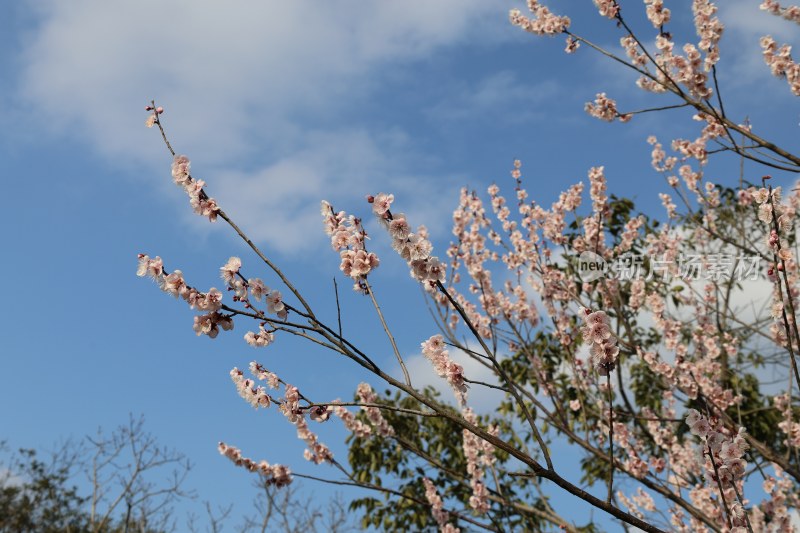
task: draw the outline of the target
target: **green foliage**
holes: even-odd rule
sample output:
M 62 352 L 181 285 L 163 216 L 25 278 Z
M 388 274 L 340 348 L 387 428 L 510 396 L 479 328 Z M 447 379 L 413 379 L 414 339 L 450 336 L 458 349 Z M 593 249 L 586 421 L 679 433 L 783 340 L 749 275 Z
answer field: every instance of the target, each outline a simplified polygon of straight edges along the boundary
M 428 476 L 434 483 L 447 508 L 471 516 L 468 500 L 472 496 L 462 444 L 462 432 L 456 424 L 445 418 L 413 415 L 383 410 L 384 417 L 395 428 L 396 438 L 349 438 L 349 460 L 356 479 L 382 486 L 390 487 L 409 498 L 386 495 L 383 499 L 372 496 L 357 499 L 351 503 L 350 509 L 362 513 L 361 525 L 389 531 L 418 531 L 437 527 L 426 499 L 422 478 Z M 501 530 L 541 530 L 542 522 L 536 517 L 491 502 L 489 518 Z M 500 489 L 506 496 L 535 505 L 539 497 L 531 494 L 529 484 L 522 478 L 508 477 L 500 480 Z M 421 404 L 412 398 L 401 398 L 399 393 L 392 396 L 387 392 L 380 402 L 407 409 L 423 410 Z M 506 421 L 478 417 L 483 428 L 497 422 L 502 438 L 523 446 Z M 497 463 L 513 471 L 512 458 L 499 450 L 496 454 Z M 439 400 L 439 393 L 428 387 L 423 393 L 430 399 Z M 494 493 L 496 489 L 491 473 L 487 473 L 486 486 Z M 435 469 L 426 459 L 436 462 Z
M 11 533 L 22 532 L 52 533 L 61 532 L 81 532 L 88 531 L 89 520 L 82 507 L 88 498 L 79 496 L 76 486 L 69 486 L 70 469 L 68 464 L 48 465 L 37 458 L 35 450 L 21 449 L 17 458 L 9 465 L 0 482 L 0 531 Z

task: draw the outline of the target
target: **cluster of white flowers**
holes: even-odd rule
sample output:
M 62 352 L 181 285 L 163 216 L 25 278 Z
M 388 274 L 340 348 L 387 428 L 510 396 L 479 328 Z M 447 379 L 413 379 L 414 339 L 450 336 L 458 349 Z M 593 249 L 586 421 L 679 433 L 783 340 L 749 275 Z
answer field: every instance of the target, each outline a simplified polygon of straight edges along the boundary
M 443 509 L 443 502 L 432 482 L 427 478 L 423 478 L 423 482 L 426 490 L 425 492 L 426 498 L 431 506 L 432 514 L 440 528 L 440 533 L 460 533 L 460 529 L 448 523 L 449 517 L 449 513 Z
M 525 31 L 538 35 L 545 35 L 552 36 L 560 33 L 568 29 L 571 22 L 569 17 L 555 15 L 545 6 L 541 5 L 537 0 L 528 0 L 527 5 L 534 17 L 529 18 L 525 16 L 517 9 L 512 9 L 509 14 L 510 21 L 513 25 L 518 26 Z
M 459 401 L 462 405 L 466 403 L 467 386 L 465 382 L 465 377 L 463 371 L 463 367 L 451 360 L 445 346 L 442 335 L 434 335 L 426 341 L 422 343 L 422 353 L 433 365 L 434 369 L 439 376 L 447 380 L 453 389 Z
M 270 406 L 271 400 L 266 390 L 263 386 L 256 386 L 254 380 L 244 377 L 243 372 L 239 369 L 235 367 L 230 371 L 231 378 L 235 385 L 240 396 L 255 408 L 261 407 L 266 408 Z
M 392 194 L 381 193 L 366 198 L 372 205 L 373 212 L 386 227 L 392 239 L 392 248 L 409 264 L 411 277 L 423 283 L 424 288 L 430 291 L 435 291 L 437 283 L 445 282 L 446 266 L 436 257 L 430 255 L 433 247 L 427 236 L 427 231 L 424 226 L 420 226 L 416 233 L 411 232 L 411 228 L 404 214 L 394 214 L 389 210 L 394 198 Z
M 739 502 L 734 501 L 736 497 L 735 482 L 743 480 L 747 465 L 743 457 L 749 446 L 746 440 L 746 431 L 743 427 L 732 437 L 726 435 L 716 429 L 710 420 L 694 409 L 688 409 L 686 421 L 691 433 L 703 439 L 705 444 L 704 449 L 706 477 L 721 485 L 723 491 L 732 493 L 727 495 L 728 501 L 733 501 L 730 508 L 733 528 L 731 532 L 742 533 L 747 532 L 745 512 Z
M 467 471 L 470 476 L 470 485 L 473 492 L 469 499 L 470 507 L 480 514 L 484 514 L 489 511 L 488 493 L 483 479 L 485 474 L 484 467 L 491 468 L 495 461 L 494 446 L 465 428 L 462 432 L 464 453 L 467 461 Z M 478 420 L 471 408 L 464 408 L 463 413 L 465 420 L 477 426 Z M 491 426 L 488 431 L 495 437 L 498 433 L 498 426 Z
M 190 161 L 186 155 L 176 155 L 172 164 L 172 173 L 173 179 L 177 186 L 181 186 L 190 198 L 190 204 L 196 214 L 203 216 L 208 217 L 211 222 L 215 221 L 220 211 L 215 199 L 208 197 L 203 189 L 205 185 L 204 180 L 196 180 L 191 177 L 190 172 Z
M 257 472 L 263 476 L 267 484 L 279 487 L 287 485 L 292 482 L 291 472 L 288 467 L 279 464 L 271 465 L 264 460 L 257 462 L 242 456 L 241 451 L 236 447 L 220 442 L 218 445 L 219 452 L 237 465 L 242 467 L 252 472 Z
M 191 308 L 207 312 L 207 314 L 194 317 L 193 329 L 199 335 L 205 334 L 214 339 L 221 329 L 227 331 L 233 329 L 234 325 L 230 316 L 219 313 L 222 306 L 222 293 L 214 287 L 203 293 L 187 285 L 180 270 L 176 270 L 170 274 L 166 274 L 163 265 L 163 260 L 159 257 L 152 258 L 144 254 L 138 254 L 137 276 L 141 277 L 148 276 L 155 280 L 163 291 L 175 297 L 182 297 Z
M 329 202 L 322 200 L 321 205 L 321 213 L 326 234 L 330 236 L 333 249 L 339 252 L 341 260 L 340 269 L 344 274 L 355 281 L 353 290 L 366 293 L 365 281 L 368 274 L 379 266 L 380 262 L 376 254 L 367 251 L 365 245 L 367 234 L 362 225 L 360 219 L 352 215 L 348 216 L 344 211 L 335 212 Z
M 620 349 L 617 345 L 617 340 L 611 332 L 609 318 L 605 312 L 601 311 L 597 311 L 593 312 L 589 309 L 585 309 L 585 323 L 581 330 L 584 341 L 591 343 L 590 350 L 593 365 L 601 376 L 605 376 L 615 368 L 616 359 Z

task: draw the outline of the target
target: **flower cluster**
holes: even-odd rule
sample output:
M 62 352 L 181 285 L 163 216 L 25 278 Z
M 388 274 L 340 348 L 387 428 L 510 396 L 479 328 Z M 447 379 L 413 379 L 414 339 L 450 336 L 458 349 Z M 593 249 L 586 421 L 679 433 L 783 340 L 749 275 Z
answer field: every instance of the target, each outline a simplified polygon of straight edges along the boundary
M 781 207 L 780 203 L 781 195 L 781 188 L 777 187 L 771 191 L 766 188 L 760 188 L 753 193 L 753 198 L 758 205 L 758 219 L 767 224 L 771 225 L 776 214 L 779 218 L 781 214 Z M 776 242 L 771 242 L 770 247 L 774 246 Z
M 611 19 L 613 19 L 617 17 L 619 10 L 619 6 L 615 0 L 594 0 L 594 3 L 598 10 L 601 16 Z
M 337 417 L 341 419 L 347 429 L 353 433 L 358 438 L 366 438 L 372 434 L 372 429 L 370 425 L 365 424 L 356 418 L 357 417 L 342 405 L 337 405 L 335 401 L 333 404 L 333 412 Z
M 271 400 L 266 390 L 263 386 L 256 386 L 253 379 L 245 378 L 242 371 L 235 367 L 230 372 L 231 378 L 235 385 L 240 396 L 255 408 L 261 407 L 266 408 L 270 406 Z
M 692 9 L 694 16 L 694 22 L 697 34 L 700 38 L 698 48 L 706 53 L 704 64 L 704 69 L 707 73 L 719 60 L 718 44 L 723 32 L 724 27 L 719 18 L 715 16 L 717 8 L 710 0 L 693 0 Z
M 774 397 L 773 401 L 776 409 L 782 414 L 782 421 L 777 425 L 782 433 L 787 437 L 784 442 L 787 447 L 796 448 L 800 447 L 800 425 L 797 421 L 793 420 L 793 415 L 791 402 L 788 392 Z
M 305 417 L 305 410 L 299 406 L 300 394 L 297 388 L 286 383 L 285 388 L 285 397 L 280 403 L 279 408 L 284 415 L 297 429 L 297 436 L 306 443 L 307 448 L 304 452 L 304 458 L 317 464 L 327 461 L 333 461 L 333 454 L 327 446 L 319 441 L 318 436 L 310 430 Z
M 218 445 L 219 452 L 237 465 L 242 467 L 251 472 L 257 472 L 265 477 L 265 482 L 269 485 L 274 485 L 279 488 L 287 485 L 292 482 L 291 472 L 288 467 L 279 464 L 271 465 L 265 461 L 256 462 L 248 458 L 242 456 L 241 451 L 237 448 L 221 442 Z
M 670 9 L 664 7 L 663 0 L 644 0 L 647 5 L 646 12 L 648 18 L 655 28 L 659 28 L 670 21 L 671 15 Z
M 464 454 L 467 461 L 467 471 L 470 476 L 470 485 L 472 489 L 472 495 L 469 499 L 470 507 L 481 515 L 489 511 L 488 493 L 483 479 L 485 474 L 484 467 L 491 468 L 495 463 L 494 446 L 465 428 L 462 432 Z M 473 411 L 466 407 L 463 411 L 464 419 L 474 425 L 477 425 L 478 421 Z M 498 433 L 498 426 L 491 426 L 488 431 L 496 437 Z
M 594 102 L 587 102 L 584 109 L 587 113 L 596 118 L 606 121 L 611 122 L 617 118 L 622 122 L 628 122 L 633 116 L 629 114 L 621 114 L 618 112 L 615 100 L 608 98 L 605 93 L 598 93 Z
M 437 257 L 430 255 L 433 247 L 427 236 L 427 231 L 424 226 L 420 226 L 416 233 L 411 232 L 411 228 L 404 214 L 393 214 L 389 208 L 394 199 L 392 194 L 380 193 L 375 196 L 368 196 L 367 201 L 372 204 L 373 212 L 386 227 L 392 239 L 392 248 L 409 264 L 411 277 L 423 283 L 426 290 L 434 291 L 437 283 L 441 283 L 445 281 L 446 267 Z
M 463 373 L 463 367 L 451 360 L 445 346 L 444 340 L 442 335 L 434 335 L 426 341 L 422 343 L 422 354 L 432 363 L 437 374 L 441 377 L 447 380 L 453 389 L 460 403 L 464 404 L 466 400 L 467 386 L 465 382 L 465 377 Z
M 211 222 L 216 221 L 220 209 L 214 199 L 207 196 L 204 190 L 205 182 L 202 180 L 196 180 L 191 177 L 190 172 L 190 161 L 186 155 L 175 155 L 172 165 L 172 173 L 173 179 L 176 184 L 184 189 L 190 199 L 190 204 L 196 214 L 203 216 L 208 217 Z
M 432 514 L 440 528 L 440 533 L 460 533 L 460 529 L 448 523 L 449 517 L 449 513 L 443 509 L 443 502 L 432 482 L 426 477 L 422 479 L 426 490 L 425 495 L 428 502 L 431 506 Z
M 144 254 L 138 254 L 137 276 L 142 277 L 146 276 L 154 279 L 162 290 L 175 297 L 182 297 L 192 309 L 207 311 L 207 315 L 195 316 L 193 328 L 197 335 L 205 334 L 214 339 L 218 335 L 220 328 L 227 331 L 233 329 L 234 325 L 230 316 L 219 313 L 222 306 L 222 293 L 214 287 L 204 294 L 187 285 L 180 270 L 167 274 L 163 267 L 163 260 L 159 257 L 152 258 Z
M 593 312 L 589 309 L 585 309 L 585 313 L 584 317 L 585 323 L 581 330 L 582 336 L 585 342 L 591 343 L 590 350 L 593 365 L 601 376 L 605 376 L 615 368 L 616 360 L 619 350 L 617 344 L 617 340 L 612 333 L 610 327 L 610 320 L 606 313 L 602 311 L 597 311 Z
M 703 439 L 705 443 L 704 452 L 706 459 L 706 476 L 713 481 L 720 484 L 723 491 L 730 491 L 732 497 L 729 501 L 736 498 L 736 488 L 735 483 L 742 481 L 746 470 L 747 464 L 743 457 L 749 446 L 746 440 L 746 432 L 744 428 L 740 428 L 736 436 L 730 437 L 721 432 L 716 430 L 712 422 L 694 409 L 688 409 L 686 421 L 691 433 Z M 744 510 L 739 503 L 735 502 L 731 507 L 731 519 L 734 527 L 745 531 L 746 521 Z
M 791 92 L 796 96 L 800 96 L 800 65 L 794 61 L 791 55 L 791 46 L 785 44 L 778 48 L 776 41 L 770 36 L 761 37 L 760 43 L 763 50 L 763 59 L 770 68 L 772 74 L 777 77 L 786 79 L 790 87 Z
M 361 408 L 365 412 L 368 419 L 372 426 L 381 437 L 392 437 L 395 433 L 394 428 L 386 421 L 382 415 L 380 408 L 372 406 L 363 405 Z M 369 384 L 363 382 L 358 385 L 357 391 L 357 395 L 360 401 L 365 404 L 376 404 L 377 396 Z
M 643 66 L 647 64 L 649 60 L 647 55 L 642 51 L 636 39 L 631 35 L 626 35 L 620 39 L 620 44 L 625 50 L 628 57 L 633 65 L 639 66 Z M 612 117 L 609 121 L 614 119 Z
M 193 329 L 199 337 L 201 335 L 206 335 L 213 339 L 219 334 L 220 329 L 227 331 L 233 330 L 234 325 L 231 317 L 217 312 L 213 312 L 207 314 L 194 317 Z
M 561 33 L 569 28 L 571 22 L 569 17 L 555 15 L 545 6 L 541 5 L 538 0 L 528 0 L 527 5 L 534 17 L 529 18 L 521 14 L 520 10 L 516 9 L 512 9 L 509 14 L 509 19 L 512 24 L 519 27 L 525 31 L 531 33 L 538 35 L 545 35 L 552 36 Z
M 800 24 L 800 7 L 796 6 L 789 6 L 785 8 L 781 6 L 779 2 L 775 0 L 764 0 L 760 6 L 760 9 L 767 11 L 772 14 L 778 16 L 795 23 Z
M 321 205 L 321 211 L 326 234 L 330 236 L 333 249 L 339 252 L 341 260 L 340 269 L 344 274 L 355 281 L 353 289 L 366 294 L 366 277 L 371 271 L 379 266 L 380 262 L 376 254 L 366 251 L 365 244 L 367 234 L 362 225 L 360 219 L 352 215 L 348 217 L 344 211 L 335 212 L 329 202 L 322 200 Z

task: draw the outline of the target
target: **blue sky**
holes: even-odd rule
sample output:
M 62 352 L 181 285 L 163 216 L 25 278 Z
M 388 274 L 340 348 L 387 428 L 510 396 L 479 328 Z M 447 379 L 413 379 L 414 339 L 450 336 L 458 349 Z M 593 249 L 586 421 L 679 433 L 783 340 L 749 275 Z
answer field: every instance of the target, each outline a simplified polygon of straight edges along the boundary
M 193 335 L 191 310 L 135 275 L 137 252 L 162 256 L 168 269 L 180 268 L 193 286 L 222 286 L 217 270 L 232 254 L 243 257 L 243 272 L 276 285 L 223 223 L 213 225 L 192 214 L 183 193 L 170 182 L 168 155 L 157 132 L 144 127 L 144 105 L 154 98 L 165 107 L 164 122 L 176 150 L 191 157 L 193 170 L 227 213 L 269 253 L 327 316 L 334 318 L 331 277 L 338 275 L 338 259 L 320 228 L 319 201 L 325 197 L 337 208 L 368 215 L 364 194 L 393 191 L 397 208 L 428 227 L 437 250 L 443 251 L 449 241 L 450 215 L 463 185 L 483 191 L 494 180 L 510 192 L 512 160 L 520 158 L 529 192 L 545 205 L 593 166 L 605 164 L 611 193 L 634 197 L 647 214 L 662 214 L 656 193 L 667 188 L 649 164 L 648 134 L 656 133 L 662 141 L 697 134 L 685 111 L 637 117 L 628 125 L 602 123 L 582 113 L 583 104 L 602 90 L 618 100 L 622 110 L 675 103 L 640 93 L 626 73 L 585 48 L 570 57 L 563 54 L 563 39 L 538 39 L 508 25 L 507 10 L 525 5 L 511 0 L 451 0 L 376 3 L 365 10 L 361 2 L 230 2 L 154 1 L 120 2 L 43 0 L 0 3 L 0 93 L 5 108 L 0 118 L 0 178 L 5 196 L 2 272 L 8 304 L 1 312 L 4 326 L 0 349 L 0 436 L 16 447 L 46 447 L 62 436 L 79 436 L 126 421 L 128 413 L 143 414 L 161 442 L 187 453 L 197 465 L 191 478 L 203 499 L 240 502 L 249 509 L 250 478 L 217 455 L 217 440 L 239 445 L 249 457 L 288 464 L 298 471 L 325 475 L 302 460 L 302 445 L 278 412 L 252 411 L 237 395 L 227 373 L 256 359 L 319 399 L 348 398 L 363 375 L 354 367 L 284 337 L 260 352 L 242 343 L 245 324 L 213 341 Z M 727 28 L 720 70 L 728 113 L 795 149 L 800 110 L 783 81 L 772 78 L 760 58 L 757 39 L 768 32 L 783 42 L 796 36 L 796 26 L 759 12 L 755 1 L 729 0 L 720 15 Z M 372 247 L 384 260 L 372 282 L 402 350 L 420 370 L 419 343 L 436 332 L 402 261 L 394 256 L 378 228 L 372 224 Z M 344 295 L 345 329 L 389 366 L 392 356 L 366 299 Z M 574 31 L 614 48 L 619 34 L 587 4 L 571 11 Z M 736 184 L 738 162 L 710 166 L 708 176 L 716 182 Z M 329 426 L 320 435 L 342 455 L 341 430 Z M 339 275 L 340 292 L 348 293 L 348 281 Z M 674 27 L 683 29 L 690 20 L 685 13 Z M 551 2 L 555 11 L 574 2 Z

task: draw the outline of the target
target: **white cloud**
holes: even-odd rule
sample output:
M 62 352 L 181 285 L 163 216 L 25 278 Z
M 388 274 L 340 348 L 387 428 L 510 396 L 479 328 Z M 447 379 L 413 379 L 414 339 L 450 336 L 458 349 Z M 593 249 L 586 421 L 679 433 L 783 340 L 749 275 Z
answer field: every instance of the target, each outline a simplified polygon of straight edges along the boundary
M 144 128 L 144 106 L 153 96 L 167 109 L 163 117 L 176 151 L 190 155 L 195 173 L 209 184 L 210 193 L 257 238 L 286 251 L 307 249 L 309 231 L 319 235 L 318 200 L 359 197 L 383 187 L 394 192 L 428 192 L 432 211 L 435 195 L 452 185 L 440 177 L 431 184 L 426 176 L 410 176 L 410 159 L 425 155 L 405 149 L 403 131 L 385 132 L 350 120 L 349 113 L 367 98 L 381 98 L 385 76 L 440 49 L 477 39 L 487 42 L 506 38 L 508 6 L 502 1 L 458 0 L 364 3 L 348 0 L 324 3 L 232 0 L 224 4 L 186 0 L 122 2 L 50 0 L 36 4 L 38 24 L 27 37 L 17 89 L 17 105 L 25 112 L 27 125 L 84 139 L 94 150 L 119 162 L 164 169 L 151 175 L 167 188 L 167 162 L 157 132 Z
M 437 2 L 413 1 L 400 4 L 385 2 L 371 4 L 368 9 L 355 0 L 323 3 L 233 0 L 224 4 L 186 0 L 123 2 L 87 0 L 66 3 L 53 0 L 37 4 L 41 22 L 29 39 L 18 93 L 42 121 L 83 132 L 104 153 L 128 155 L 136 151 L 145 133 L 141 127 L 145 116 L 141 108 L 149 97 L 158 97 L 167 108 L 171 129 L 181 145 L 225 159 L 258 147 L 284 143 L 287 135 L 295 140 L 298 132 L 290 127 L 300 116 L 331 112 L 344 103 L 355 101 L 368 89 L 377 68 L 423 57 L 439 47 L 454 44 L 474 34 L 481 20 L 496 20 L 498 25 L 506 18 L 502 2 L 448 0 Z

